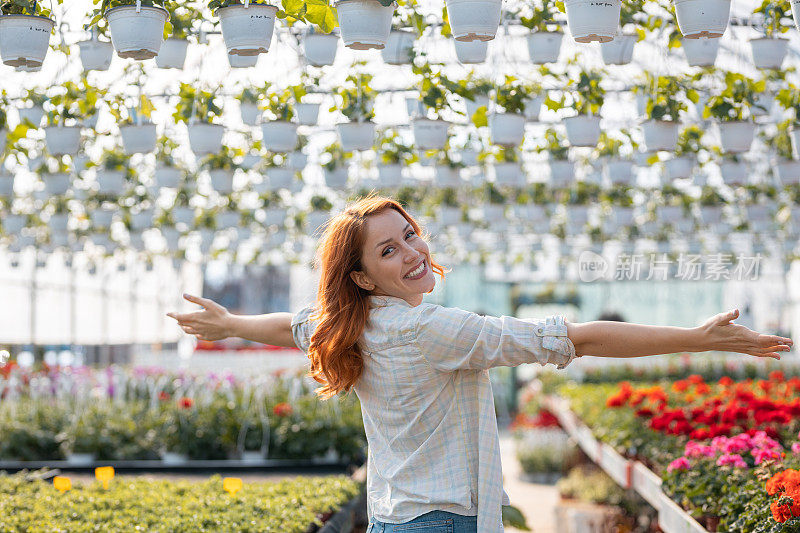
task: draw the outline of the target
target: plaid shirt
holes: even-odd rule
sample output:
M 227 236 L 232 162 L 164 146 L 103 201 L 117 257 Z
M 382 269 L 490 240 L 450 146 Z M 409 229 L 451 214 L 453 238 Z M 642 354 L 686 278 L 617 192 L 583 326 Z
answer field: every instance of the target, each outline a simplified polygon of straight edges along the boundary
M 510 504 L 503 488 L 498 432 L 491 386 L 487 369 L 498 366 L 516 366 L 523 363 L 555 363 L 561 370 L 575 358 L 575 347 L 568 337 L 564 316 L 553 316 L 543 320 L 525 320 L 509 317 L 492 317 L 426 303 L 413 307 L 401 298 L 372 296 L 370 321 L 362 336 L 363 372 L 354 389 L 360 401 L 368 446 L 367 474 L 368 516 L 386 523 L 403 523 L 433 510 L 441 510 L 463 515 L 478 516 L 478 533 L 502 532 L 501 506 Z M 310 305 L 295 315 L 292 321 L 293 337 L 298 348 L 307 352 L 316 323 L 309 318 L 314 310 Z

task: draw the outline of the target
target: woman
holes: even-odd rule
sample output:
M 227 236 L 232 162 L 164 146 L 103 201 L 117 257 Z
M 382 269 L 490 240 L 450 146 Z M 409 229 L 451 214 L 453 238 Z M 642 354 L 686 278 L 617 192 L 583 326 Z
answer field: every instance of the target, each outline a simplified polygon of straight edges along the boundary
M 731 321 L 739 315 L 736 311 L 716 315 L 697 328 L 661 327 L 615 322 L 567 323 L 562 315 L 535 320 L 485 316 L 422 302 L 424 294 L 434 290 L 434 273 L 444 277 L 443 268 L 434 261 L 418 224 L 395 200 L 371 196 L 350 206 L 330 222 L 321 238 L 319 257 L 320 279 L 317 302 L 294 315 L 280 312 L 257 316 L 235 316 L 213 301 L 184 294 L 185 298 L 204 307 L 202 311 L 183 314 L 168 313 L 189 334 L 211 341 L 233 336 L 268 344 L 301 348 L 311 359 L 310 375 L 323 385 L 317 392 L 326 399 L 342 391 L 355 390 L 360 401 L 368 444 L 367 478 L 369 531 L 446 531 L 492 533 L 502 531 L 501 506 L 509 503 L 502 486 L 498 432 L 487 368 L 533 362 L 552 363 L 562 369 L 578 356 L 633 357 L 678 352 L 727 351 L 780 359 L 779 352 L 791 349 L 792 339 L 759 334 Z

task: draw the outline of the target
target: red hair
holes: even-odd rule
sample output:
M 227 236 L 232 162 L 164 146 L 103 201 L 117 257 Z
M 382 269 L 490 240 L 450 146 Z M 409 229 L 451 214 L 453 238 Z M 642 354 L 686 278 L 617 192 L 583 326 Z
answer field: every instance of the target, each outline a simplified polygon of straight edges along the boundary
M 361 375 L 363 368 L 362 352 L 358 343 L 369 320 L 369 291 L 360 287 L 351 279 L 350 272 L 362 270 L 361 260 L 367 218 L 391 208 L 401 214 L 418 234 L 422 235 L 420 226 L 403 208 L 397 201 L 385 197 L 369 196 L 350 205 L 328 223 L 321 237 L 318 260 L 321 275 L 314 318 L 319 322 L 311 339 L 308 355 L 311 360 L 311 368 L 308 375 L 323 385 L 315 391 L 322 399 L 328 399 L 342 391 L 349 392 Z M 444 279 L 444 268 L 431 260 L 431 269 Z

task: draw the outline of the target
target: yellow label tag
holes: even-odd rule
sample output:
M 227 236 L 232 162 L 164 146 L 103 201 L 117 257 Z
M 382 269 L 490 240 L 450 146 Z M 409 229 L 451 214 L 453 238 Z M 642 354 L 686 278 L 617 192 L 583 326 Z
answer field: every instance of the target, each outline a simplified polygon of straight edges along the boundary
M 228 492 L 232 497 L 235 493 L 242 489 L 243 485 L 242 478 L 237 478 L 227 477 L 223 479 L 223 489 Z
M 110 466 L 103 467 L 96 467 L 95 472 L 96 479 L 103 483 L 103 488 L 107 490 L 109 487 L 109 482 L 114 478 L 115 474 L 114 468 Z
M 70 478 L 62 476 L 54 476 L 53 481 L 54 487 L 62 493 L 62 494 L 67 491 L 71 489 L 71 482 Z

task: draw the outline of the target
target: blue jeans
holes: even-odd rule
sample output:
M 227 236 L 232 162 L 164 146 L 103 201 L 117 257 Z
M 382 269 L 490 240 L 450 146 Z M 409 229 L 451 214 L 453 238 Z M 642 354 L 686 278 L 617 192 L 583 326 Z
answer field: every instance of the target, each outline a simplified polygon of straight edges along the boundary
M 408 522 L 397 524 L 384 523 L 373 519 L 368 526 L 366 533 L 380 533 L 403 532 L 407 531 L 413 533 L 477 533 L 477 517 L 460 515 L 444 511 L 435 510 L 420 516 Z

